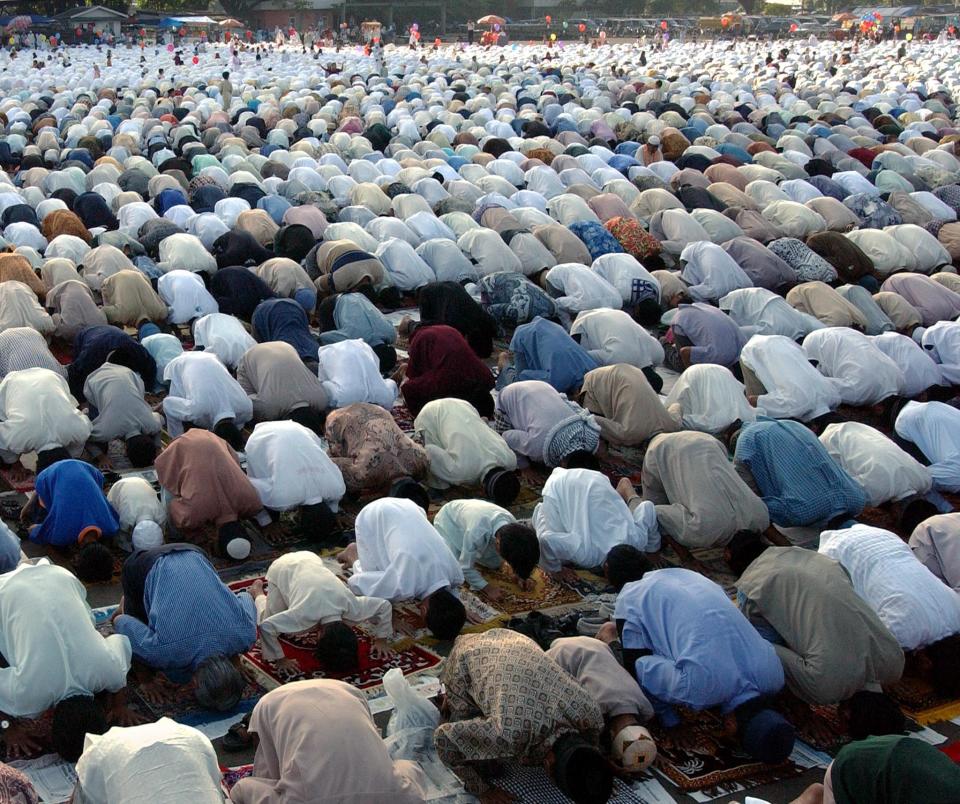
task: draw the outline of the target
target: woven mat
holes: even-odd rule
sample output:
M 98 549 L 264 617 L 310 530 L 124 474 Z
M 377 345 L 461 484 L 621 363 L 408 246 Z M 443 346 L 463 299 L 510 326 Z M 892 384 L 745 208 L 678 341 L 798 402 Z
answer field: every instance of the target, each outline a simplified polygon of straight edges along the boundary
M 530 591 L 523 591 L 515 581 L 512 573 L 502 567 L 496 570 L 480 568 L 482 574 L 489 584 L 505 592 L 507 596 L 495 604 L 498 611 L 507 614 L 516 614 L 536 609 L 543 610 L 558 606 L 581 601 L 583 596 L 569 586 L 555 582 L 545 575 L 539 567 L 535 569 L 531 576 L 533 587 Z
M 960 700 L 946 698 L 937 694 L 928 682 L 913 677 L 901 679 L 897 684 L 885 688 L 886 692 L 898 703 L 905 714 L 922 726 L 953 719 L 960 716 Z
M 708 795 L 717 796 L 740 789 L 740 785 L 748 788 L 797 776 L 803 771 L 790 761 L 777 765 L 762 764 L 743 753 L 736 740 L 724 735 L 722 718 L 710 711 L 694 712 L 679 710 L 683 720 L 682 728 L 689 731 L 694 739 L 692 743 L 683 747 L 675 747 L 665 733 L 655 729 L 654 737 L 658 747 L 657 767 L 664 776 L 685 792 L 702 791 Z
M 235 785 L 242 779 L 252 776 L 253 772 L 253 764 L 228 767 L 221 766 L 222 779 L 221 784 L 224 794 L 227 796 Z
M 7 467 L 0 468 L 0 478 L 6 487 L 4 490 L 11 490 L 23 493 L 32 492 L 35 488 L 35 481 L 36 475 L 32 472 L 25 471 L 16 463 L 17 470 L 13 471 Z
M 501 775 L 489 780 L 493 784 L 513 795 L 516 804 L 572 804 L 572 800 L 561 792 L 542 767 L 521 766 L 514 764 L 506 767 Z M 620 779 L 615 779 L 613 793 L 607 804 L 644 804 L 647 800 L 641 793 L 635 792 Z
M 437 666 L 443 661 L 440 656 L 423 646 L 415 643 L 410 639 L 402 639 L 392 645 L 396 655 L 386 660 L 371 659 L 369 655 L 372 638 L 360 628 L 354 628 L 359 640 L 360 670 L 349 674 L 340 674 L 328 672 L 313 655 L 317 642 L 316 631 L 280 636 L 280 643 L 286 657 L 297 661 L 301 669 L 299 673 L 281 673 L 263 657 L 258 643 L 242 655 L 243 664 L 250 668 L 263 686 L 269 690 L 292 681 L 332 678 L 344 681 L 368 694 L 380 690 L 384 673 L 393 668 L 398 668 L 407 676 L 415 676 Z M 247 579 L 229 584 L 231 590 L 238 591 L 249 586 L 255 579 Z

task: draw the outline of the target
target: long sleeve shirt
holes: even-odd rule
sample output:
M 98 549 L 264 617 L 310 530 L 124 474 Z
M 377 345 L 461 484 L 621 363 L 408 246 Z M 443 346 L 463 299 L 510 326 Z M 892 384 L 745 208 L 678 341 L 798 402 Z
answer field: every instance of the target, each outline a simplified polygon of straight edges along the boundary
M 555 468 L 544 486 L 542 500 L 533 511 L 533 525 L 537 533 L 541 551 L 540 566 L 548 572 L 558 572 L 565 563 L 584 568 L 599 567 L 611 548 L 626 543 L 641 550 L 656 551 L 661 546 L 654 505 L 645 501 L 631 510 L 603 474 L 592 470 Z
M 189 421 L 198 426 L 211 430 L 219 420 L 233 418 L 239 427 L 251 420 L 253 413 L 252 401 L 215 355 L 202 352 L 186 352 L 168 363 L 163 379 L 170 383 L 169 395 L 162 401 L 170 433 L 174 438 L 183 432 L 183 422 Z
M 195 670 L 207 658 L 218 655 L 233 656 L 249 648 L 256 639 L 257 610 L 252 598 L 245 591 L 235 595 L 220 579 L 207 558 L 201 553 L 189 549 L 169 553 L 159 557 L 147 575 L 144 590 L 144 606 L 149 621 L 145 623 L 129 615 L 122 614 L 113 622 L 116 632 L 129 638 L 134 654 L 148 665 L 161 670 Z
M 44 368 L 33 368 L 8 374 L 0 384 L 0 449 L 19 455 L 29 452 L 39 452 L 56 447 L 81 446 L 91 434 L 91 424 L 88 418 L 79 411 L 76 399 L 71 395 L 66 380 L 60 375 Z
M 625 363 L 641 369 L 662 364 L 664 357 L 664 350 L 660 342 L 633 320 L 629 314 L 621 310 L 603 309 L 592 309 L 579 314 L 572 324 L 570 332 L 573 337 L 580 335 L 579 344 L 602 366 Z
M 196 321 L 194 327 L 194 336 L 197 347 L 201 347 L 215 355 L 228 367 L 235 368 L 245 352 L 256 345 L 256 341 L 246 330 L 240 320 L 231 315 L 220 313 L 213 313 L 204 316 Z
M 516 367 L 516 380 L 543 380 L 559 391 L 566 392 L 580 385 L 586 373 L 600 365 L 558 325 L 538 316 L 531 323 L 517 327 L 509 347 L 515 353 Z
M 394 327 L 373 304 L 361 293 L 346 293 L 338 296 L 335 303 L 333 317 L 336 329 L 324 331 L 320 336 L 320 343 L 325 345 L 345 340 L 358 339 L 362 340 L 372 347 L 378 345 L 395 343 L 397 335 Z
M 924 647 L 960 632 L 960 596 L 933 574 L 918 560 L 909 547 L 899 536 L 876 527 L 859 524 L 846 529 L 823 531 L 820 538 L 819 552 L 839 562 L 847 572 L 858 595 L 867 602 L 905 650 L 913 650 Z
M 679 377 L 667 397 L 665 404 L 669 413 L 680 418 L 684 428 L 717 434 L 725 430 L 736 421 L 743 423 L 755 420 L 756 412 L 747 402 L 744 386 L 727 367 L 711 364 L 699 364 L 688 367 Z
M 813 331 L 823 328 L 824 324 L 812 316 L 793 307 L 781 296 L 763 287 L 737 289 L 719 299 L 719 308 L 724 311 L 740 326 L 754 334 L 769 335 L 782 335 L 794 340 L 801 338 Z
M 25 564 L 0 577 L 0 651 L 8 665 L 0 670 L 0 711 L 12 717 L 35 717 L 65 698 L 80 695 L 94 695 L 104 690 L 116 692 L 125 687 L 132 656 L 130 643 L 126 637 L 118 634 L 105 638 L 95 630 L 95 620 L 86 600 L 86 588 L 72 573 L 43 559 L 36 565 Z
M 803 350 L 809 359 L 816 361 L 816 366 L 821 373 L 833 379 L 844 404 L 859 406 L 872 405 L 900 393 L 905 383 L 905 379 L 897 364 L 877 348 L 870 337 L 847 327 L 829 327 L 812 332 L 803 340 Z
M 681 304 L 672 324 L 674 332 L 687 338 L 692 344 L 690 355 L 692 364 L 713 363 L 729 367 L 736 363 L 748 336 L 731 318 L 718 309 L 702 303 Z
M 548 437 L 555 425 L 571 416 L 579 408 L 544 381 L 529 380 L 512 383 L 498 393 L 497 407 L 509 422 L 509 428 L 501 432 L 501 436 L 515 452 L 537 462 L 543 460 Z
M 90 438 L 95 442 L 104 443 L 114 439 L 125 439 L 138 435 L 157 435 L 162 427 L 162 418 L 152 411 L 144 399 L 145 389 L 143 379 L 127 367 L 106 363 L 89 375 L 84 386 L 84 396 L 97 413 L 92 423 Z
M 379 360 L 369 345 L 361 339 L 343 341 L 320 347 L 318 354 L 318 375 L 332 407 L 343 407 L 356 402 L 370 402 L 389 410 L 396 400 L 398 389 L 394 380 L 384 380 L 380 374 Z
M 951 492 L 960 491 L 960 410 L 941 402 L 922 403 L 911 401 L 902 409 L 895 422 L 895 430 L 897 435 L 914 443 L 930 462 L 929 469 L 936 489 Z
M 943 514 L 928 518 L 917 526 L 911 535 L 908 543 L 917 559 L 948 586 L 960 594 L 960 514 Z
M 922 346 L 924 350 L 938 365 L 944 384 L 960 385 L 960 323 L 953 321 L 940 321 L 923 331 L 922 338 Z
M 474 565 L 495 569 L 503 563 L 495 547 L 496 532 L 506 525 L 515 524 L 516 520 L 510 512 L 492 503 L 482 500 L 454 500 L 443 505 L 434 518 L 433 525 L 458 560 L 465 579 L 472 589 L 480 590 L 489 585 Z
M 271 564 L 266 573 L 268 594 L 257 598 L 256 602 L 263 656 L 272 662 L 284 656 L 279 636 L 303 631 L 321 625 L 342 621 L 354 624 L 369 623 L 374 637 L 387 639 L 392 635 L 392 607 L 389 601 L 375 597 L 357 596 L 325 565 L 320 557 L 308 551 L 300 551 L 283 555 Z
M 169 309 L 169 321 L 174 324 L 183 324 L 202 316 L 218 312 L 217 302 L 206 289 L 202 280 L 190 270 L 170 270 L 158 279 L 158 294 Z
M 753 283 L 733 258 L 718 245 L 705 240 L 687 245 L 680 254 L 680 260 L 683 265 L 681 277 L 688 286 L 687 293 L 697 302 L 715 301 L 736 289 L 753 287 Z
M 908 398 L 916 397 L 932 386 L 942 384 L 942 369 L 926 351 L 911 338 L 896 332 L 887 332 L 872 338 L 874 345 L 898 365 L 903 376 L 902 395 Z
M 647 572 L 642 579 L 624 586 L 617 598 L 614 615 L 616 622 L 623 621 L 621 639 L 625 649 L 651 651 L 636 661 L 633 670 L 638 682 L 650 699 L 663 724 L 668 727 L 680 721 L 673 708 L 676 704 L 698 710 L 719 706 L 725 715 L 751 700 L 776 694 L 784 685 L 784 670 L 772 646 L 764 640 L 716 583 L 695 572 L 678 567 Z

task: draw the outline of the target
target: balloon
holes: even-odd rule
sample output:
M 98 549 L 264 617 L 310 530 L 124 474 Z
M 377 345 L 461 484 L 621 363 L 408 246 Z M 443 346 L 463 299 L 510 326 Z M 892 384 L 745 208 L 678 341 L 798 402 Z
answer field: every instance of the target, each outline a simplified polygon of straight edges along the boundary
M 721 26 L 725 28 L 726 27 L 728 27 L 730 21 L 728 17 L 723 17 L 721 20 Z
M 550 36 L 550 41 L 556 41 L 557 37 L 555 33 L 551 33 Z
M 419 24 L 417 23 L 413 23 L 411 27 L 413 29 L 411 30 L 418 31 L 419 29 Z
M 493 25 L 493 29 L 495 32 L 499 32 L 500 30 L 500 26 L 497 22 Z
M 562 23 L 562 26 L 565 31 L 568 27 L 568 21 L 564 20 Z
M 552 23 L 552 19 L 551 15 L 546 15 L 545 18 L 546 24 L 549 25 Z
M 912 41 L 913 37 L 913 34 L 911 33 L 907 33 L 905 39 L 906 37 L 906 41 Z
M 667 30 L 668 26 L 668 23 L 665 20 L 661 21 L 660 26 L 662 30 Z
M 790 30 L 791 32 L 795 32 L 797 31 L 799 26 L 795 23 L 790 24 Z
M 199 63 L 199 59 L 197 56 L 193 56 L 192 58 L 192 62 L 195 66 L 196 65 Z
M 168 52 L 173 52 L 174 48 L 174 46 L 171 42 L 170 44 L 168 44 L 166 48 Z
M 441 39 L 440 37 L 436 37 L 434 41 L 434 45 L 438 48 L 441 44 Z
M 421 37 L 421 36 L 419 31 L 415 31 L 414 34 L 416 40 L 419 41 Z
M 578 30 L 582 33 L 583 32 L 585 32 L 586 28 L 585 24 L 581 22 L 578 26 Z

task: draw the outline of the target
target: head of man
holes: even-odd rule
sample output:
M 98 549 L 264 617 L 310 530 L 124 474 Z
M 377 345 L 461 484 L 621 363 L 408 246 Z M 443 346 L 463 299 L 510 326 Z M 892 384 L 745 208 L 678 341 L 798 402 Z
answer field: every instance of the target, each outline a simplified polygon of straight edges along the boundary
M 919 651 L 916 657 L 923 675 L 928 678 L 938 694 L 951 699 L 960 697 L 960 673 L 956 672 L 960 664 L 960 634 L 954 634 L 938 641 Z
M 430 499 L 427 491 L 424 486 L 409 477 L 403 477 L 394 482 L 390 489 L 389 496 L 394 498 L 411 500 L 421 507 L 426 513 L 429 509 Z
M 213 428 L 213 433 L 224 440 L 236 451 L 242 451 L 244 448 L 244 441 L 242 435 L 233 418 L 225 418 L 216 422 Z
M 587 469 L 595 471 L 600 471 L 600 464 L 599 460 L 595 454 L 586 450 L 580 449 L 569 453 L 562 459 L 561 464 L 562 468 L 569 469 Z
M 524 525 L 513 523 L 499 528 L 495 535 L 496 551 L 510 566 L 517 577 L 522 580 L 527 580 L 540 560 L 540 545 L 534 529 Z
M 486 496 L 500 506 L 510 505 L 516 498 L 520 490 L 520 483 L 516 472 L 500 468 L 496 468 L 489 471 L 483 479 L 483 488 Z
M 305 427 L 313 432 L 320 437 L 324 436 L 325 420 L 325 415 L 322 413 L 308 406 L 302 406 L 290 412 L 289 417 L 291 420 Z
M 626 584 L 642 579 L 645 573 L 653 569 L 652 565 L 646 555 L 638 549 L 630 545 L 622 544 L 614 547 L 609 551 L 603 564 L 604 574 L 608 582 L 618 593 Z
M 314 653 L 315 658 L 322 663 L 325 669 L 333 673 L 344 674 L 356 671 L 359 666 L 358 639 L 354 631 L 348 626 L 341 622 L 335 622 L 323 626 L 322 634 L 318 640 Z
M 85 583 L 97 583 L 110 581 L 113 576 L 114 561 L 113 556 L 109 549 L 101 543 L 96 541 L 83 546 L 74 557 L 73 564 L 78 578 Z
M 37 475 L 45 469 L 62 460 L 67 460 L 71 459 L 70 453 L 63 447 L 56 447 L 49 449 L 38 452 L 36 469 Z
M 197 668 L 193 677 L 194 694 L 198 703 L 205 709 L 221 712 L 229 711 L 236 707 L 242 696 L 246 683 L 243 675 L 234 662 L 222 655 L 206 658 Z
M 157 452 L 156 441 L 152 436 L 144 434 L 139 434 L 126 439 L 125 444 L 125 448 L 126 454 L 132 465 L 137 468 L 142 468 L 152 465 L 156 457 Z
M 862 740 L 868 737 L 902 733 L 905 728 L 905 717 L 897 704 L 885 693 L 861 690 L 839 705 L 838 710 L 841 722 L 854 740 Z
M 760 538 L 760 534 L 750 531 L 738 531 L 724 549 L 724 558 L 734 575 L 738 577 L 743 574 L 747 567 L 770 546 Z
M 758 700 L 753 700 L 737 708 L 734 713 L 738 733 L 742 747 L 751 756 L 761 762 L 769 764 L 778 764 L 786 760 L 792 752 L 795 740 L 795 731 L 792 725 L 778 713 L 763 706 Z
M 610 765 L 597 748 L 585 740 L 578 734 L 569 733 L 558 738 L 545 760 L 545 767 L 561 791 L 576 804 L 605 804 L 611 796 L 613 787 L 613 773 Z
M 53 710 L 52 731 L 53 747 L 60 756 L 70 762 L 76 762 L 82 753 L 86 734 L 102 734 L 107 731 L 108 725 L 103 707 L 91 696 L 77 695 L 60 701 Z
M 423 605 L 426 623 L 429 630 L 437 638 L 441 640 L 452 640 L 459 634 L 466 620 L 466 611 L 463 603 L 446 587 L 433 592 L 425 601 Z

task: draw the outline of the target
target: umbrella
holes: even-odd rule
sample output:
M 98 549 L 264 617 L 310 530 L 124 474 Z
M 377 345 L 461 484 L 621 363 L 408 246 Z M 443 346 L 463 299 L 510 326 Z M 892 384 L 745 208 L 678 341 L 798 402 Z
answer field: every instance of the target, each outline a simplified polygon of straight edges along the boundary
M 831 21 L 836 22 L 841 22 L 848 21 L 856 19 L 854 15 L 848 12 L 844 12 L 834 15 L 831 19 Z
M 243 23 L 238 20 L 234 18 L 228 18 L 223 20 L 218 23 L 220 27 L 228 28 L 243 28 L 247 27 Z
M 482 25 L 505 25 L 505 19 L 496 15 L 490 14 L 477 20 L 477 24 Z

